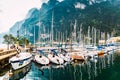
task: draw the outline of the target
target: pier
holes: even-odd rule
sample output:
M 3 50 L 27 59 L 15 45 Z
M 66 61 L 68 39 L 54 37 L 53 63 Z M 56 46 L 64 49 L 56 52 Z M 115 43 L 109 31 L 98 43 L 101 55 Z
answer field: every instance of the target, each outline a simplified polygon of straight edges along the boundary
M 16 50 L 5 50 L 7 51 L 0 52 L 0 61 L 7 58 L 17 54 Z
M 10 49 L 12 50 L 7 50 L 0 52 L 0 68 L 4 68 L 5 66 L 9 64 L 9 58 L 17 54 L 17 51 L 14 49 Z
M 1 50 L 0 53 L 0 69 L 3 68 L 9 64 L 9 58 L 11 58 L 11 57 L 16 55 L 18 53 L 16 49 L 12 49 L 8 50 Z M 28 46 L 25 48 L 23 48 L 19 46 L 19 49 L 22 51 L 30 52 L 33 47 L 29 46 Z

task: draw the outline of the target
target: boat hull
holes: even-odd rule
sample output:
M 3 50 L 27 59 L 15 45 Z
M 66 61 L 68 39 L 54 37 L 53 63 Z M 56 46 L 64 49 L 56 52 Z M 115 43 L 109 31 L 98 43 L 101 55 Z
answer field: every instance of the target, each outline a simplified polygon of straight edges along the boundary
M 67 54 L 66 55 L 60 54 L 58 54 L 59 57 L 63 59 L 63 60 L 67 62 L 71 61 L 71 57 Z
M 35 55 L 35 60 L 34 58 L 35 62 L 36 62 L 42 65 L 48 65 L 50 61 L 49 60 L 47 57 L 43 56 L 40 57 L 40 55 Z
M 18 56 L 20 57 L 16 56 L 12 57 L 9 61 L 11 63 L 13 70 L 16 70 L 21 68 L 27 65 L 31 62 L 32 58 L 32 55 L 29 53 L 23 54 L 23 53 Z
M 53 56 L 52 54 L 48 54 L 48 57 L 52 63 L 57 64 L 63 64 L 64 62 L 65 61 L 61 58 L 55 55 Z

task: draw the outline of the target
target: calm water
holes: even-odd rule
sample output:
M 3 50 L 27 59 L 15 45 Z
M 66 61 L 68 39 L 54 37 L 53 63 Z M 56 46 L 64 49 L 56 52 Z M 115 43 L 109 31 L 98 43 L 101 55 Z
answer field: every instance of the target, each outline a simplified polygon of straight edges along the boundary
M 88 61 L 76 63 L 66 63 L 63 65 L 57 66 L 57 65 L 41 66 L 33 62 L 27 66 L 19 70 L 13 72 L 14 74 L 11 78 L 10 80 L 120 80 L 120 56 L 115 54 L 110 54 L 106 56 L 103 56 L 99 57 L 97 62 L 94 62 Z

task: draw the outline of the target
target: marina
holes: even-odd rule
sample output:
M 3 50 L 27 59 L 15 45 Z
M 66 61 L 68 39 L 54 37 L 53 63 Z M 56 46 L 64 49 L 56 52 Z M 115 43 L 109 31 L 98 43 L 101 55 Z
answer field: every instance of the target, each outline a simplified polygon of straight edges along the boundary
M 120 57 L 119 48 L 115 49 L 117 50 L 112 50 L 104 54 L 100 55 L 96 58 L 92 59 L 87 58 L 85 61 L 78 60 L 74 61 L 74 60 L 69 62 L 69 61 L 59 65 L 60 64 L 55 65 L 57 64 L 50 63 L 49 65 L 41 65 L 38 63 L 34 61 L 33 61 L 24 67 L 21 68 L 16 70 L 13 70 L 11 65 L 7 65 L 7 69 L 1 70 L 0 72 L 1 78 L 7 76 L 8 79 L 6 80 L 41 80 L 39 79 L 44 80 L 61 80 L 61 79 L 65 80 L 69 79 L 70 80 L 97 80 L 95 79 L 99 80 L 103 79 L 103 78 L 107 80 L 110 80 L 114 79 L 114 76 L 110 79 L 110 77 L 106 76 L 103 75 L 108 75 L 112 74 L 111 71 L 112 70 L 117 68 L 114 68 L 119 66 L 118 62 L 120 59 Z M 103 77 L 100 77 L 101 76 Z
M 120 0 L 43 0 L 29 1 L 24 1 L 20 0 L 16 2 L 12 1 L 2 0 L 0 4 L 0 18 L 0 26 L 3 26 L 0 30 L 0 80 L 120 80 L 120 14 Z M 2 31 L 5 27 L 6 32 Z M 18 16 L 15 14 L 19 13 Z M 7 5 L 6 2 L 7 1 Z

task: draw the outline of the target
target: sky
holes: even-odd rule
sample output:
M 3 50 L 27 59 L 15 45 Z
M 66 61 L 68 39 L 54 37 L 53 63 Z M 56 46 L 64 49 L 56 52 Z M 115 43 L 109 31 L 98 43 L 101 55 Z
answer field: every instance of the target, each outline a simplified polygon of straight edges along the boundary
M 13 26 L 15 23 L 16 22 L 24 19 L 26 15 L 31 8 L 35 8 L 35 7 L 39 9 L 40 8 L 42 3 L 45 2 L 49 1 L 47 0 L 0 0 L 0 33 L 9 31 L 9 28 Z

